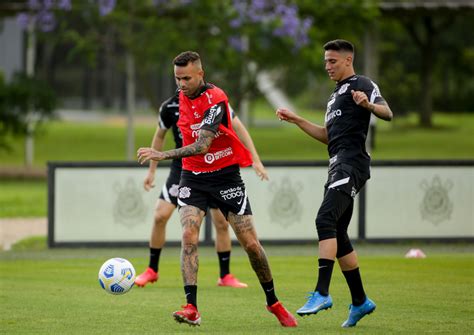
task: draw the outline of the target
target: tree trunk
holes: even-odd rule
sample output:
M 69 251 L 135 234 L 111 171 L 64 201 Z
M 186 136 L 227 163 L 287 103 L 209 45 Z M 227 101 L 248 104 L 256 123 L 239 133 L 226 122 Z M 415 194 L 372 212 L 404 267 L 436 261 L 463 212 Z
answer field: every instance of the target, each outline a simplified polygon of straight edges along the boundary
M 130 51 L 128 51 L 126 57 L 126 88 L 127 110 L 127 160 L 133 160 L 135 157 L 134 130 L 135 99 L 135 67 L 134 58 Z
M 420 69 L 421 83 L 421 102 L 419 118 L 419 122 L 420 126 L 428 128 L 432 127 L 432 114 L 433 110 L 432 95 L 432 76 L 434 62 L 436 55 L 435 56 L 436 51 L 433 38 L 434 32 L 432 18 L 428 16 L 424 18 L 423 25 L 426 39 L 421 48 L 422 62 Z
M 33 118 L 34 114 L 33 106 L 28 106 L 29 110 L 26 118 L 27 124 L 26 134 L 25 141 L 25 164 L 28 168 L 33 165 L 34 155 L 34 132 L 35 126 Z M 26 62 L 26 73 L 28 77 L 34 77 L 34 69 L 36 57 L 36 44 L 35 25 L 34 21 L 31 21 L 28 27 L 27 39 Z
M 249 97 L 247 92 L 249 80 L 248 61 L 247 55 L 249 46 L 249 37 L 245 35 L 241 36 L 243 48 L 242 65 L 240 83 L 240 91 L 241 96 L 239 106 L 239 117 L 243 124 L 248 127 L 250 126 L 250 110 Z

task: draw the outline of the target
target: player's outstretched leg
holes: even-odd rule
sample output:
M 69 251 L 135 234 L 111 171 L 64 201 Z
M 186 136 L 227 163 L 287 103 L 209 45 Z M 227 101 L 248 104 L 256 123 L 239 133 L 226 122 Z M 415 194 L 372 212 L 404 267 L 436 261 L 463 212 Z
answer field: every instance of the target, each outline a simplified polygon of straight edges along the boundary
M 370 299 L 367 296 L 363 304 L 359 306 L 355 306 L 351 304 L 349 307 L 349 316 L 348 318 L 341 326 L 345 328 L 348 327 L 352 327 L 356 325 L 358 321 L 359 321 L 365 316 L 372 313 L 376 308 L 376 304 Z
M 276 316 L 282 326 L 287 327 L 297 327 L 297 322 L 293 315 L 283 306 L 276 296 L 270 267 L 265 252 L 258 239 L 253 224 L 253 219 L 251 215 L 238 215 L 231 212 L 228 215 L 228 219 L 240 243 L 248 255 L 251 265 L 257 276 L 266 296 L 267 306 L 267 310 Z
M 138 287 L 143 287 L 149 283 L 155 283 L 159 278 L 158 270 L 161 252 L 165 242 L 166 225 L 176 206 L 176 205 L 162 199 L 159 199 L 154 214 L 154 223 L 151 234 L 150 245 L 149 264 L 146 270 L 136 278 L 135 283 Z
M 304 306 L 297 310 L 297 314 L 301 316 L 315 314 L 320 311 L 325 310 L 331 308 L 333 304 L 332 299 L 330 295 L 324 296 L 317 291 L 314 292 L 309 292 L 308 299 Z

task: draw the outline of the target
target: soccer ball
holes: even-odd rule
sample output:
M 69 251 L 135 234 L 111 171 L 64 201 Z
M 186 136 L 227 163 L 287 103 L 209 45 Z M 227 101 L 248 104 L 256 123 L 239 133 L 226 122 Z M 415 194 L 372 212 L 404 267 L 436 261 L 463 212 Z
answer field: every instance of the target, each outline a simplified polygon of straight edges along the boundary
M 118 295 L 123 294 L 127 292 L 133 287 L 135 279 L 136 272 L 133 266 L 128 260 L 121 258 L 113 258 L 106 261 L 101 267 L 99 271 L 98 276 L 99 282 L 102 288 L 107 292 L 111 294 Z

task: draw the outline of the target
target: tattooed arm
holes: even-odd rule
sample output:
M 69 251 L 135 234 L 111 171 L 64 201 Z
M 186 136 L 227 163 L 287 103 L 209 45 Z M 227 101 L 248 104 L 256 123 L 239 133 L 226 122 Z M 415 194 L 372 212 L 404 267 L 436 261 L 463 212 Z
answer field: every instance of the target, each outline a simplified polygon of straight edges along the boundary
M 150 160 L 159 161 L 168 159 L 172 159 L 185 157 L 203 154 L 207 153 L 215 137 L 215 133 L 209 130 L 201 129 L 197 141 L 189 145 L 183 147 L 162 152 L 148 147 L 138 149 L 137 154 L 139 163 L 143 164 Z

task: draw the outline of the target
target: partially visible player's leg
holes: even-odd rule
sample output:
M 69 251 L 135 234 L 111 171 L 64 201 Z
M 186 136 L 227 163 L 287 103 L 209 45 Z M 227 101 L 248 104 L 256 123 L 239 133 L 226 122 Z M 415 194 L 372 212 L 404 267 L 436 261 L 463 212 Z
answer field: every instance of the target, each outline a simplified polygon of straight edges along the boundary
M 349 195 L 331 188 L 325 190 L 323 201 L 317 215 L 316 222 L 316 226 L 318 234 L 319 244 L 318 271 L 318 277 L 316 286 L 314 292 L 309 293 L 306 303 L 296 312 L 301 316 L 314 314 L 332 307 L 332 298 L 329 293 L 329 289 L 335 260 L 338 248 L 337 241 L 337 223 L 339 219 L 350 206 L 352 199 Z
M 200 325 L 201 319 L 197 309 L 197 287 L 198 261 L 198 246 L 200 226 L 204 215 L 204 211 L 195 206 L 187 205 L 179 209 L 182 228 L 183 229 L 182 238 L 181 263 L 181 269 L 183 280 L 186 299 L 187 303 L 182 309 L 172 313 L 176 321 L 186 323 L 192 325 Z
M 353 201 L 349 207 L 340 218 L 337 224 L 337 239 L 338 247 L 337 256 L 340 268 L 344 275 L 350 290 L 352 299 L 348 319 L 342 325 L 342 327 L 350 327 L 355 326 L 360 319 L 374 311 L 376 307 L 375 303 L 366 296 L 362 282 L 359 267 L 357 255 L 353 248 L 347 233 L 348 228 L 352 215 Z M 363 187 L 369 176 L 363 172 L 356 169 L 350 169 L 350 178 L 354 184 L 352 187 L 352 195 L 354 195 Z
M 231 243 L 229 228 L 229 224 L 220 210 L 216 208 L 211 208 L 210 211 L 212 217 L 212 221 L 215 227 L 216 231 L 215 245 L 219 261 L 220 275 L 217 284 L 219 286 L 239 288 L 245 288 L 249 286 L 245 283 L 240 282 L 235 276 L 233 276 L 230 272 Z
M 164 246 L 166 235 L 166 226 L 171 216 L 176 208 L 175 204 L 159 199 L 157 203 L 156 209 L 154 213 L 154 223 L 152 229 L 151 237 L 150 242 L 150 247 L 155 248 L 161 248 Z
M 359 269 L 357 254 L 353 248 L 347 233 L 347 230 L 352 212 L 350 213 L 346 213 L 341 219 L 338 228 L 338 234 L 337 238 L 338 244 L 338 252 L 337 256 L 339 265 L 349 287 L 351 293 L 352 301 L 350 308 L 348 319 L 342 324 L 342 327 L 354 327 L 360 319 L 374 311 L 376 307 L 375 303 L 366 296 L 363 285 Z
M 247 253 L 252 266 L 266 295 L 267 309 L 277 317 L 281 325 L 287 327 L 296 327 L 297 323 L 296 319 L 286 309 L 281 303 L 276 296 L 271 270 L 265 252 L 258 239 L 254 228 L 252 215 L 239 215 L 229 212 L 228 215 L 228 220 L 232 227 L 241 245 Z
M 148 283 L 153 283 L 157 281 L 159 277 L 158 273 L 160 254 L 161 256 L 161 250 L 165 242 L 166 230 L 166 225 L 176 207 L 176 205 L 159 198 L 154 214 L 154 222 L 149 245 L 150 249 L 149 264 L 148 268 L 136 278 L 135 283 L 138 287 L 143 287 Z

